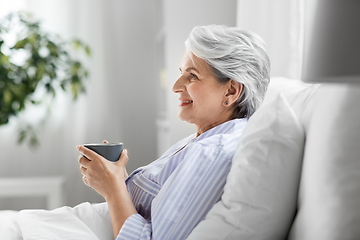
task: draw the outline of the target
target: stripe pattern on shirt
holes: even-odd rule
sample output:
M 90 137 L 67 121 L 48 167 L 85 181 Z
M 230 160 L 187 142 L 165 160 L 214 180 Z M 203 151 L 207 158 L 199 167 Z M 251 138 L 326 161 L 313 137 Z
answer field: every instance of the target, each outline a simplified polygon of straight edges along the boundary
M 192 135 L 184 139 L 169 149 L 162 157 L 146 166 L 135 170 L 126 181 L 127 187 L 131 198 L 138 213 L 129 217 L 125 222 L 116 239 L 184 239 L 203 218 L 211 208 L 221 197 L 236 146 L 247 121 L 243 119 L 235 119 L 213 128 L 196 138 Z

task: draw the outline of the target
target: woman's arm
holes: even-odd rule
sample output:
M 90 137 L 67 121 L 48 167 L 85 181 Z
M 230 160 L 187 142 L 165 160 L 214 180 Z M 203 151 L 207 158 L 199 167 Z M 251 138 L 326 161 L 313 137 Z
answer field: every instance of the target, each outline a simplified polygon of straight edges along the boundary
M 138 214 L 133 204 L 127 191 L 127 189 L 125 184 L 123 181 L 123 184 L 120 184 L 117 192 L 113 193 L 106 197 L 104 197 L 106 201 L 108 204 L 112 222 L 114 237 L 115 239 L 119 233 L 120 230 L 127 218 L 134 214 Z
M 180 164 L 171 175 L 162 187 L 152 202 L 151 207 L 151 222 L 146 221 L 140 214 L 131 215 L 125 222 L 117 239 L 152 239 L 156 240 L 169 239 L 184 239 L 192 230 L 205 216 L 210 209 L 219 199 L 222 193 L 228 171 L 231 165 L 231 154 L 226 153 L 218 148 L 214 148 L 214 146 L 200 146 L 200 144 L 194 144 L 185 155 L 176 154 L 183 159 Z M 169 159 L 171 161 L 176 159 Z
M 217 145 L 205 146 L 199 143 L 191 145 L 185 155 L 179 154 L 173 155 L 182 159 L 180 164 L 170 176 L 161 188 L 151 205 L 151 221 L 148 221 L 138 214 L 131 201 L 124 182 L 125 178 L 125 174 L 114 175 L 122 180 L 108 182 L 116 182 L 111 184 L 103 183 L 105 189 L 108 185 L 115 188 L 105 192 L 113 194 L 102 193 L 103 189 L 93 184 L 98 183 L 86 180 L 88 175 L 85 175 L 85 183 L 95 188 L 108 202 L 113 225 L 114 235 L 118 234 L 117 239 L 184 239 L 205 216 L 210 209 L 219 199 L 222 193 L 224 184 L 231 165 L 231 160 L 233 153 L 224 150 Z M 104 160 L 106 164 L 121 164 L 125 166 L 127 159 L 126 151 L 120 158 L 118 162 L 114 163 Z M 124 171 L 122 166 L 118 171 L 119 172 Z M 89 160 L 80 158 L 82 165 L 82 161 Z M 234 141 L 229 144 L 237 144 Z M 101 165 L 95 168 L 101 169 Z M 104 175 L 104 180 L 108 177 Z M 164 173 L 167 175 L 171 173 Z
M 127 151 L 125 148 L 117 162 L 112 162 L 105 159 L 99 155 L 83 146 L 77 146 L 77 150 L 83 155 L 79 155 L 80 170 L 83 176 L 83 180 L 86 185 L 90 186 L 103 196 L 108 204 L 112 222 L 114 236 L 115 239 L 126 219 L 137 212 L 132 202 L 126 187 L 125 180 L 127 176 L 125 166 L 128 160 Z

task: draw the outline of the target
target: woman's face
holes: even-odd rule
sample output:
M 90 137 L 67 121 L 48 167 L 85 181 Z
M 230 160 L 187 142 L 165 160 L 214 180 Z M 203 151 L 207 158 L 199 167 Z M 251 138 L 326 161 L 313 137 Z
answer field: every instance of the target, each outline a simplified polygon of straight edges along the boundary
M 197 127 L 198 131 L 198 135 L 230 119 L 231 113 L 225 103 L 229 84 L 223 84 L 218 81 L 212 73 L 210 66 L 202 59 L 201 59 L 192 54 L 192 60 L 190 57 L 190 53 L 185 53 L 180 68 L 181 76 L 175 83 L 173 87 L 173 91 L 179 94 L 179 118 L 190 123 L 194 123 Z

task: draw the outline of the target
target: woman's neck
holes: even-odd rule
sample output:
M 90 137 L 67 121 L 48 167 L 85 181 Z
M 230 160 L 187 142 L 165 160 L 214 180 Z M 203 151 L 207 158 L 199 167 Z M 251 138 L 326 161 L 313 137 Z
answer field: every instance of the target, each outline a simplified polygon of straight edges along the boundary
M 225 120 L 219 121 L 212 124 L 209 124 L 205 126 L 197 126 L 197 132 L 196 137 L 200 136 L 202 134 L 211 129 L 228 121 L 233 120 L 231 119 L 227 119 Z

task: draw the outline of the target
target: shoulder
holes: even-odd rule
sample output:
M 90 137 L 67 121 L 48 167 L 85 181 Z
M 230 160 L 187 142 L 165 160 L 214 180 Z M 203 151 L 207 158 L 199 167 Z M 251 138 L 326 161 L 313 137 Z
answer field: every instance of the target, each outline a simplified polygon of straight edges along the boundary
M 228 122 L 226 126 L 221 126 L 223 130 L 219 129 L 214 129 L 213 133 L 208 135 L 207 137 L 201 138 L 193 143 L 191 149 L 194 151 L 200 151 L 204 154 L 209 154 L 213 156 L 223 156 L 220 158 L 227 159 L 231 159 L 235 152 L 235 150 L 243 131 L 246 127 L 247 121 L 246 119 L 236 119 Z
M 227 146 L 231 146 L 231 149 L 235 144 L 236 146 L 240 138 L 244 129 L 245 129 L 247 123 L 247 119 L 235 119 L 216 127 L 220 129 L 213 129 L 211 133 L 207 136 L 198 140 L 197 143 L 202 145 L 205 147 L 217 147 L 227 149 Z
M 163 158 L 171 154 L 172 154 L 187 144 L 193 139 L 195 138 L 196 134 L 192 134 L 184 138 L 173 145 L 168 149 L 164 152 L 160 158 Z

